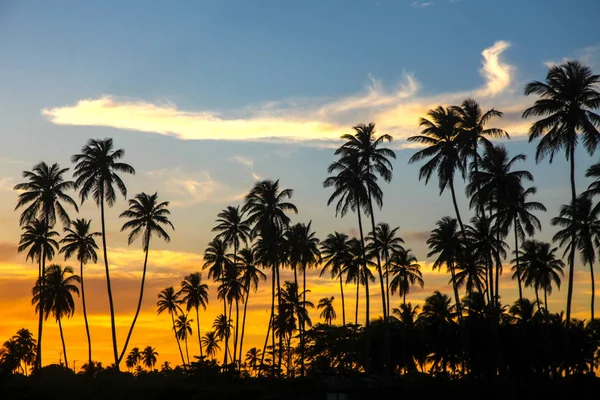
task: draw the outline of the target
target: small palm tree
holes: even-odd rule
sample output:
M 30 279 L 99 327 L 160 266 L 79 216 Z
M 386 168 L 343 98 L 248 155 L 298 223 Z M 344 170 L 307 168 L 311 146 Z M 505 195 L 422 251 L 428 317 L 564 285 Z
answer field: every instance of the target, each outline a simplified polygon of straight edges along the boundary
M 209 269 L 208 278 L 216 282 L 222 278 L 227 268 L 234 264 L 230 258 L 227 252 L 227 246 L 225 242 L 218 238 L 216 238 L 209 243 L 205 251 L 204 258 L 205 262 L 202 267 L 202 269 Z M 225 315 L 227 311 L 227 304 L 224 300 L 223 307 Z
M 203 357 L 203 350 L 201 340 L 200 320 L 199 313 L 199 307 L 202 307 L 205 311 L 209 301 L 208 292 L 208 285 L 203 283 L 202 282 L 202 276 L 200 272 L 196 272 L 185 277 L 181 284 L 181 288 L 177 295 L 182 296 L 181 301 L 186 307 L 187 313 L 193 309 L 196 311 L 197 333 L 200 350 L 200 356 Z
M 216 352 L 220 350 L 219 342 L 220 340 L 215 331 L 208 331 L 202 339 L 202 344 L 206 350 L 207 356 L 214 359 Z
M 60 249 L 60 253 L 63 253 L 66 261 L 75 254 L 77 259 L 80 263 L 81 294 L 82 300 L 82 305 L 88 343 L 88 364 L 92 366 L 92 352 L 91 339 L 87 315 L 84 285 L 84 265 L 89 262 L 96 263 L 98 259 L 96 251 L 98 247 L 95 241 L 95 237 L 102 235 L 98 232 L 91 232 L 90 225 L 92 221 L 81 218 L 72 222 L 71 227 L 65 229 L 66 236 L 59 242 L 64 246 Z
M 38 263 L 39 269 L 38 274 L 38 278 L 40 278 L 42 273 L 42 257 L 50 261 L 51 261 L 59 247 L 58 243 L 54 238 L 59 236 L 58 232 L 52 230 L 52 226 L 47 228 L 45 223 L 37 219 L 33 219 L 26 225 L 22 227 L 23 232 L 21 235 L 18 250 L 19 253 L 29 249 L 26 256 L 26 260 Z
M 193 321 L 192 319 L 188 319 L 187 314 L 180 314 L 175 321 L 175 327 L 177 339 L 185 342 L 187 363 L 189 365 L 190 363 L 188 345 L 188 337 L 192 335 L 192 331 L 191 324 Z
M 140 352 L 138 347 L 133 347 L 129 353 L 126 358 L 126 366 L 129 370 L 133 370 L 140 362 L 142 357 L 142 355 Z
M 569 61 L 559 65 L 554 65 L 549 68 L 545 82 L 534 81 L 525 86 L 525 95 L 536 95 L 540 98 L 529 108 L 524 111 L 523 117 L 537 116 L 543 118 L 533 123 L 529 130 L 529 142 L 541 138 L 537 146 L 536 155 L 536 163 L 549 155 L 552 163 L 555 153 L 564 150 L 568 161 L 570 161 L 571 203 L 576 214 L 575 204 L 577 196 L 575 176 L 575 149 L 579 141 L 579 135 L 583 137 L 583 144 L 589 154 L 593 154 L 600 143 L 600 135 L 598 129 L 600 125 L 600 115 L 593 112 L 600 102 L 600 91 L 597 86 L 600 81 L 600 75 L 594 75 L 590 69 L 577 61 Z M 566 324 L 570 326 L 571 309 L 576 246 L 571 246 L 569 260 L 569 272 L 566 314 Z M 573 243 L 576 242 L 576 232 L 574 228 L 571 233 Z
M 219 341 L 226 340 L 230 336 L 232 328 L 232 323 L 231 319 L 228 319 L 226 315 L 220 313 L 216 318 L 212 326 L 214 330 L 214 333 L 219 340 Z M 224 361 L 224 365 L 226 364 L 227 356 L 225 356 Z M 228 350 L 226 346 L 225 352 L 226 354 Z M 209 355 L 208 347 L 207 349 L 207 355 Z
M 141 358 L 145 366 L 150 370 L 152 370 L 156 364 L 157 360 L 157 356 L 159 355 L 153 347 L 149 346 L 148 346 L 146 347 L 145 347 L 141 354 Z
M 345 234 L 336 232 L 333 234 L 329 234 L 325 240 L 321 244 L 321 252 L 324 263 L 320 273 L 320 277 L 328 271 L 329 271 L 332 279 L 339 279 L 340 288 L 342 303 L 342 321 L 345 326 L 345 307 L 343 285 L 343 278 L 344 266 L 350 262 L 350 255 L 348 247 L 348 243 L 349 237 Z
M 65 363 L 68 369 L 68 362 L 66 348 L 62 326 L 61 319 L 65 317 L 68 318 L 74 314 L 75 308 L 73 294 L 79 295 L 79 289 L 76 285 L 80 283 L 80 277 L 73 274 L 73 269 L 67 266 L 63 267 L 54 264 L 48 267 L 42 285 L 42 279 L 39 279 L 33 289 L 33 295 L 32 304 L 34 304 L 37 312 L 43 313 L 46 320 L 50 314 L 54 316 L 59 326 Z M 42 305 L 40 299 L 43 295 L 45 300 Z
M 324 319 L 326 324 L 331 325 L 332 321 L 336 319 L 336 313 L 333 305 L 334 297 L 327 297 L 320 299 L 316 309 L 321 310 L 320 318 Z
M 249 224 L 243 218 L 243 214 L 238 207 L 229 206 L 218 214 L 217 224 L 211 231 L 220 233 L 215 238 L 221 239 L 225 244 L 233 247 L 234 253 L 233 252 L 234 263 L 237 263 L 237 254 L 240 247 L 240 242 L 246 244 L 250 238 L 251 229 Z
M 240 275 L 241 269 L 235 265 L 231 265 L 226 271 L 223 277 L 220 281 L 221 283 L 218 288 L 218 297 L 229 303 L 229 316 L 231 319 L 233 303 L 235 303 L 236 318 L 235 329 L 232 364 L 236 362 L 237 346 L 239 335 L 239 301 L 243 299 L 245 294 L 245 283 Z M 227 364 L 227 355 L 229 352 L 229 337 L 225 337 L 225 354 L 224 365 Z
M 185 361 L 181 347 L 176 331 L 175 322 L 175 315 L 183 312 L 179 305 L 180 301 L 176 292 L 173 287 L 169 287 L 164 289 L 158 294 L 157 311 L 158 315 L 165 311 L 166 311 L 170 314 L 172 321 L 172 328 L 175 336 L 182 361 L 182 364 L 185 364 Z
M 142 305 L 146 274 L 150 243 L 152 236 L 155 235 L 170 243 L 170 237 L 163 227 L 175 228 L 168 218 L 170 211 L 168 210 L 169 202 L 158 202 L 158 198 L 157 193 L 149 195 L 143 192 L 136 195 L 134 199 L 129 199 L 129 208 L 120 214 L 119 218 L 127 218 L 128 220 L 122 227 L 120 231 L 131 230 L 127 240 L 130 246 L 141 234 L 143 250 L 145 254 L 142 277 L 140 288 L 140 293 L 135 314 L 122 351 L 119 357 L 119 363 L 125 354 Z
M 391 275 L 392 279 L 390 282 L 390 289 L 393 295 L 397 290 L 403 301 L 404 306 L 406 303 L 406 296 L 410 291 L 411 286 L 418 284 L 422 289 L 424 286 L 424 282 L 420 268 L 421 267 L 416 258 L 410 251 L 410 249 L 402 249 L 393 252 L 389 260 L 390 265 L 387 273 Z
M 117 197 L 115 186 L 125 199 L 127 194 L 127 188 L 118 173 L 136 174 L 134 168 L 129 165 L 120 161 L 126 152 L 122 149 L 113 150 L 113 141 L 110 137 L 102 140 L 96 139 L 90 139 L 82 149 L 80 154 L 73 155 L 71 161 L 76 164 L 74 171 L 75 184 L 78 189 L 82 205 L 91 194 L 95 203 L 100 209 L 103 252 L 110 312 L 112 340 L 115 365 L 118 369 L 120 360 L 118 352 L 114 305 L 113 300 L 107 251 L 105 219 L 105 202 L 110 208 L 115 204 Z
M 260 349 L 254 347 L 250 349 L 249 349 L 246 354 L 245 361 L 247 365 L 252 371 L 256 371 L 259 365 L 259 364 L 261 357 L 261 353 Z

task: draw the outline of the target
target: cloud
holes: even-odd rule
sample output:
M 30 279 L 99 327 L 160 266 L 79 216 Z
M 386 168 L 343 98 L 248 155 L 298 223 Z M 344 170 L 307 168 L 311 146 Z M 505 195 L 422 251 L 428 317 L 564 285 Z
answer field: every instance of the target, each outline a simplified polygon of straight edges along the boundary
M 188 173 L 183 171 L 179 168 L 165 169 L 155 170 L 147 172 L 149 176 L 159 181 L 164 185 L 165 193 L 174 196 L 175 200 L 170 201 L 170 205 L 174 207 L 182 207 L 209 201 L 219 197 L 215 194 L 225 189 L 223 185 L 212 179 L 208 171 L 201 171 L 194 173 Z
M 429 1 L 414 1 L 410 4 L 414 8 L 425 8 L 433 5 L 436 3 Z
M 253 160 L 246 157 L 240 156 L 235 156 L 229 159 L 232 161 L 243 165 L 250 174 L 255 181 L 263 179 L 262 178 L 262 177 L 254 172 L 254 164 Z
M 0 178 L 0 190 L 7 191 L 13 191 L 13 189 L 15 185 L 13 178 L 7 177 L 3 177 L 5 178 Z
M 419 242 L 419 243 L 426 242 L 429 238 L 432 232 L 428 231 L 410 231 L 403 234 L 404 239 L 408 242 L 412 241 Z
M 543 63 L 545 66 L 550 67 L 559 64 L 564 63 L 571 60 L 578 60 L 584 64 L 588 66 L 594 70 L 600 67 L 600 44 L 589 46 L 574 51 L 570 57 L 564 57 L 557 61 L 547 61 Z
M 505 51 L 511 47 L 509 42 L 501 40 L 482 51 L 482 67 L 480 71 L 484 81 L 481 86 L 461 91 L 424 95 L 420 93 L 421 84 L 414 74 L 404 71 L 398 83 L 388 90 L 381 81 L 368 74 L 368 83 L 361 93 L 335 98 L 292 98 L 252 105 L 236 110 L 217 112 L 209 110 L 186 111 L 169 102 L 151 102 L 143 100 L 123 99 L 108 95 L 81 100 L 73 105 L 42 109 L 42 113 L 50 122 L 60 125 L 91 126 L 102 126 L 135 131 L 156 133 L 186 140 L 228 140 L 265 141 L 288 144 L 293 143 L 330 148 L 339 146 L 339 135 L 348 132 L 348 127 L 360 122 L 376 121 L 379 130 L 393 135 L 397 141 L 396 148 L 405 148 L 410 146 L 404 139 L 417 133 L 419 117 L 438 105 L 458 104 L 468 97 L 477 97 L 483 107 L 489 108 L 494 107 L 505 111 L 504 107 L 516 110 L 511 117 L 495 123 L 513 135 L 526 135 L 527 129 L 520 117 L 520 112 L 525 106 L 525 101 L 512 90 L 515 68 L 503 59 Z M 202 193 L 215 188 L 211 186 L 209 175 L 204 175 L 201 180 L 174 183 L 174 187 L 185 188 L 203 198 Z M 247 160 L 235 160 L 248 167 Z

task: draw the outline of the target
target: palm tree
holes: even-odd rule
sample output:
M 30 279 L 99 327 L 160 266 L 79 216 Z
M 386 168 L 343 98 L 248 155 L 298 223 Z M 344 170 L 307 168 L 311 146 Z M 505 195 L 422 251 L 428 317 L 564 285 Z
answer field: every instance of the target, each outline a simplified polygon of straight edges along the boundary
M 73 269 L 67 266 L 63 268 L 58 265 L 53 264 L 46 269 L 46 273 L 44 279 L 38 279 L 33 289 L 33 295 L 32 304 L 34 304 L 37 312 L 44 314 L 46 320 L 49 315 L 53 315 L 58 323 L 61 337 L 63 352 L 65 359 L 65 364 L 68 368 L 68 362 L 65 342 L 62 327 L 61 319 L 64 317 L 69 318 L 74 314 L 75 308 L 73 294 L 79 295 L 79 289 L 76 284 L 80 283 L 80 279 L 78 275 L 73 275 Z M 41 302 L 42 295 L 45 299 L 44 303 Z
M 200 305 L 205 311 L 209 301 L 208 292 L 208 285 L 203 283 L 202 282 L 202 276 L 200 272 L 196 272 L 185 277 L 181 284 L 181 288 L 177 295 L 181 296 L 181 303 L 185 303 L 187 312 L 191 311 L 191 309 L 195 309 L 196 312 L 197 332 L 200 350 L 200 356 L 203 357 L 203 350 L 201 340 L 199 309 Z
M 188 337 L 192 335 L 192 331 L 191 324 L 193 321 L 192 319 L 188 319 L 187 314 L 180 314 L 175 321 L 175 325 L 177 340 L 185 342 L 187 363 L 189 365 L 190 363 L 188 345 Z
M 437 258 L 434 263 L 432 269 L 440 269 L 444 264 L 452 276 L 452 282 L 456 304 L 457 315 L 461 318 L 461 309 L 455 270 L 456 265 L 462 261 L 462 255 L 464 244 L 457 232 L 457 220 L 450 217 L 444 217 L 436 223 L 437 228 L 432 231 L 430 237 L 427 241 L 430 251 L 427 256 L 428 258 L 437 255 Z
M 243 218 L 243 213 L 240 211 L 240 207 L 229 206 L 218 214 L 217 225 L 211 230 L 214 232 L 221 232 L 215 237 L 222 240 L 225 244 L 233 247 L 234 251 L 233 255 L 234 263 L 237 263 L 237 255 L 240 244 L 242 241 L 245 245 L 250 238 L 251 230 L 250 226 Z
M 98 259 L 96 251 L 98 248 L 94 238 L 102 234 L 98 232 L 91 232 L 90 226 L 91 220 L 79 218 L 71 223 L 71 227 L 65 229 L 66 236 L 59 242 L 64 246 L 60 249 L 60 253 L 63 253 L 66 261 L 75 254 L 77 259 L 80 263 L 81 294 L 84 319 L 88 344 L 88 364 L 92 366 L 92 350 L 91 339 L 87 315 L 84 285 L 84 265 L 89 262 L 96 263 Z
M 250 289 L 257 293 L 259 282 L 261 280 L 265 281 L 267 278 L 265 274 L 256 266 L 256 251 L 252 248 L 245 248 L 240 250 L 239 259 L 239 267 L 241 270 L 241 278 L 244 284 L 244 290 L 245 294 L 242 327 L 240 341 L 239 361 L 242 359 L 246 317 L 248 303 L 249 299 Z
M 138 347 L 134 347 L 127 356 L 126 361 L 126 367 L 130 370 L 134 369 L 140 362 L 142 358 L 142 354 L 140 352 Z
M 208 278 L 216 282 L 222 278 L 227 268 L 234 264 L 227 253 L 227 246 L 225 242 L 218 238 L 216 238 L 209 243 L 205 251 L 204 258 L 205 262 L 203 265 L 202 269 L 209 269 Z M 227 305 L 225 300 L 223 304 L 224 308 L 224 314 L 227 314 Z
M 218 288 L 218 296 L 219 298 L 229 302 L 229 317 L 231 320 L 232 306 L 235 302 L 236 310 L 236 317 L 234 345 L 233 352 L 232 363 L 236 363 L 237 350 L 237 346 L 239 335 L 239 301 L 243 299 L 245 294 L 245 283 L 240 275 L 241 269 L 236 265 L 232 265 L 226 269 L 225 273 Z M 229 336 L 225 337 L 225 354 L 224 365 L 227 365 L 227 360 Z
M 202 339 L 202 344 L 206 350 L 207 356 L 213 358 L 218 350 L 220 350 L 220 347 L 218 343 L 220 340 L 217 335 L 216 331 L 208 331 Z
M 595 246 L 600 245 L 600 204 L 593 205 L 592 201 L 589 197 L 581 196 L 576 199 L 575 209 L 570 205 L 562 205 L 559 216 L 552 219 L 550 224 L 563 228 L 555 234 L 553 241 L 558 241 L 560 246 L 565 248 L 565 256 L 573 245 L 579 250 L 582 262 L 590 266 L 591 286 L 591 316 L 590 321 L 594 321 L 595 316 L 594 312 L 595 294 L 594 264 L 596 260 L 596 255 Z M 576 242 L 572 243 L 571 231 L 576 230 Z
M 64 226 L 70 223 L 69 215 L 64 208 L 63 203 L 69 204 L 78 212 L 78 207 L 74 200 L 64 192 L 75 188 L 74 181 L 66 181 L 64 175 L 70 169 L 66 168 L 61 169 L 57 163 L 51 165 L 41 162 L 34 166 L 32 171 L 23 171 L 22 176 L 28 181 L 15 185 L 14 190 L 22 191 L 20 192 L 15 210 L 23 208 L 19 222 L 21 226 L 29 224 L 35 225 L 39 220 L 44 226 L 45 237 L 59 218 Z M 43 320 L 41 312 L 38 327 L 37 367 L 42 368 L 42 340 Z M 42 286 L 45 275 L 46 256 L 43 252 L 48 246 L 41 246 L 42 254 L 38 257 L 41 261 L 38 277 Z M 44 308 L 43 290 L 40 302 Z
M 345 234 L 336 232 L 333 234 L 329 234 L 325 240 L 321 244 L 321 252 L 324 263 L 320 273 L 320 277 L 328 271 L 330 272 L 332 279 L 339 279 L 342 303 L 342 321 L 345 326 L 345 307 L 343 287 L 343 279 L 344 267 L 351 262 L 351 256 L 348 247 L 349 236 Z
M 159 355 L 153 347 L 149 346 L 148 346 L 146 347 L 145 347 L 141 354 L 141 358 L 145 366 L 150 370 L 152 370 L 156 364 L 157 360 L 157 356 Z
M 365 286 L 365 326 L 369 326 L 370 314 L 370 305 L 369 282 L 375 283 L 375 278 L 368 266 L 373 266 L 373 262 L 369 258 L 364 256 L 364 248 L 361 241 L 355 238 L 353 238 L 347 242 L 350 259 L 343 270 L 343 274 L 347 276 L 346 283 L 353 282 L 357 285 L 356 298 L 355 325 L 358 323 L 359 289 L 361 285 Z
M 298 288 L 297 275 L 297 268 L 299 267 L 303 274 L 303 292 L 306 293 L 306 270 L 311 267 L 317 264 L 320 260 L 321 255 L 319 249 L 319 239 L 315 236 L 315 232 L 311 230 L 312 220 L 308 224 L 298 223 L 290 227 L 285 233 L 287 242 L 289 249 L 288 256 L 288 260 L 294 272 L 294 281 Z
M 293 189 L 280 189 L 279 181 L 263 180 L 256 183 L 246 197 L 242 212 L 248 216 L 247 221 L 252 227 L 252 236 L 260 236 L 263 249 L 261 259 L 268 260 L 273 272 L 272 277 L 272 294 L 271 315 L 265 343 L 268 339 L 269 331 L 275 315 L 275 296 L 277 296 L 278 307 L 281 303 L 279 273 L 279 264 L 283 261 L 280 254 L 282 237 L 285 229 L 289 226 L 290 219 L 286 213 L 291 212 L 298 214 L 297 206 L 287 200 L 293 196 Z M 277 365 L 281 365 L 282 353 L 282 337 L 279 337 L 279 361 Z M 275 334 L 273 331 L 272 346 L 275 350 Z M 275 362 L 272 367 L 275 368 Z
M 140 288 L 140 293 L 135 315 L 130 328 L 122 351 L 119 357 L 119 363 L 124 356 L 142 305 L 148 258 L 151 238 L 155 235 L 170 243 L 170 237 L 163 227 L 175 228 L 168 218 L 170 211 L 168 210 L 169 202 L 157 202 L 158 194 L 149 195 L 143 192 L 138 194 L 132 199 L 129 200 L 129 208 L 120 214 L 119 218 L 127 218 L 128 220 L 122 227 L 120 231 L 131 230 L 128 237 L 128 244 L 131 245 L 141 234 L 143 250 L 145 254 L 142 277 Z
M 440 196 L 446 188 L 450 189 L 455 212 L 463 237 L 466 234 L 459 210 L 454 187 L 454 178 L 457 171 L 465 178 L 465 164 L 461 156 L 464 146 L 459 136 L 460 130 L 460 116 L 455 108 L 446 108 L 439 106 L 427 113 L 428 119 L 420 118 L 420 126 L 424 128 L 419 136 L 408 137 L 409 141 L 429 146 L 415 153 L 409 160 L 410 164 L 420 161 L 426 158 L 431 158 L 419 170 L 419 180 L 424 178 L 427 185 L 433 173 L 437 172 L 439 182 Z
M 111 284 L 107 251 L 105 217 L 105 203 L 111 208 L 116 201 L 117 195 L 115 189 L 115 185 L 125 199 L 127 192 L 125 185 L 118 173 L 124 173 L 135 174 L 135 170 L 129 165 L 119 161 L 125 154 L 124 149 L 113 150 L 113 140 L 109 138 L 102 140 L 96 139 L 90 139 L 82 149 L 81 154 L 72 155 L 71 162 L 76 163 L 74 174 L 82 205 L 91 194 L 96 205 L 100 207 L 103 254 L 104 261 L 110 312 L 112 340 L 115 365 L 118 369 L 120 360 L 118 352 L 116 333 L 115 315 Z
M 32 334 L 28 329 L 23 328 L 18 330 L 16 334 L 3 344 L 3 348 L 0 348 L 0 366 L 3 370 L 11 373 L 19 369 L 26 375 L 28 375 L 28 366 L 34 365 L 35 361 L 35 355 L 37 344 Z
M 58 242 L 53 238 L 59 236 L 58 232 L 52 230 L 52 226 L 47 228 L 45 223 L 37 219 L 33 219 L 26 225 L 22 227 L 23 232 L 21 235 L 18 250 L 19 253 L 29 249 L 26 256 L 26 260 L 30 260 L 37 263 L 39 268 L 38 273 L 38 277 L 41 277 L 42 269 L 42 257 L 50 261 L 51 261 L 59 247 Z
M 258 368 L 261 357 L 261 353 L 260 349 L 254 347 L 250 349 L 249 349 L 246 354 L 245 361 L 247 365 L 252 371 L 256 371 L 257 367 Z
M 162 312 L 166 311 L 170 314 L 172 321 L 172 328 L 175 336 L 182 361 L 182 364 L 185 364 L 185 361 L 181 347 L 176 331 L 175 320 L 175 315 L 183 312 L 179 305 L 180 301 L 178 295 L 175 291 L 173 287 L 168 287 L 162 290 L 158 295 L 157 309 L 157 313 L 159 316 Z
M 375 229 L 367 238 L 369 244 L 366 251 L 377 252 L 384 261 L 385 269 L 384 274 L 386 278 L 385 286 L 386 302 L 387 306 L 386 315 L 390 315 L 389 276 L 388 272 L 389 266 L 389 261 L 393 253 L 404 250 L 402 246 L 405 242 L 401 237 L 395 236 L 400 227 L 398 227 L 391 229 L 388 223 L 379 223 Z
M 331 325 L 332 321 L 336 319 L 336 313 L 333 305 L 334 297 L 330 297 L 321 298 L 317 306 L 317 310 L 322 310 L 320 314 L 320 318 L 324 319 L 326 324 Z
M 230 336 L 232 328 L 232 321 L 224 314 L 219 314 L 215 319 L 212 326 L 214 330 L 214 334 L 216 334 L 216 336 L 220 341 L 225 340 Z M 225 355 L 225 360 L 223 366 L 226 366 L 227 355 Z M 225 354 L 227 354 L 228 350 L 226 346 L 225 350 Z M 209 355 L 208 347 L 207 349 L 207 355 Z
M 384 142 L 392 142 L 392 136 L 385 134 L 378 137 L 375 136 L 375 125 L 371 123 L 367 125 L 361 124 L 353 127 L 355 134 L 343 134 L 341 138 L 346 141 L 341 147 L 336 150 L 335 155 L 339 155 L 343 159 L 350 159 L 357 158 L 359 166 L 359 170 L 364 170 L 363 179 L 370 178 L 375 178 L 375 174 L 379 175 L 384 181 L 389 183 L 392 178 L 393 167 L 390 159 L 395 159 L 396 156 L 393 150 L 383 147 Z M 373 200 L 375 199 L 380 209 L 383 205 L 382 194 L 380 190 L 374 192 L 370 189 L 377 185 L 374 179 L 372 182 L 365 185 L 367 190 L 368 202 L 368 212 L 371 217 L 372 232 L 376 232 L 376 225 L 374 215 Z M 380 281 L 384 319 L 387 318 L 387 312 L 386 301 L 380 255 L 376 252 L 377 264 L 377 269 Z
M 406 305 L 406 296 L 410 291 L 411 286 L 418 284 L 422 289 L 424 286 L 424 282 L 420 268 L 421 267 L 416 258 L 410 251 L 410 249 L 401 249 L 393 251 L 389 260 L 390 267 L 386 273 L 392 276 L 390 283 L 390 289 L 393 295 L 397 290 L 403 301 L 402 305 Z
M 558 248 L 552 248 L 549 243 L 532 240 L 525 240 L 522 245 L 519 254 L 521 261 L 520 265 L 521 271 L 515 271 L 515 273 L 520 272 L 522 278 L 524 282 L 525 287 L 533 287 L 535 291 L 538 308 L 540 303 L 538 291 L 543 289 L 544 293 L 544 308 L 548 311 L 547 294 L 552 292 L 552 286 L 553 282 L 560 289 L 561 280 L 560 276 L 563 275 L 564 262 L 556 258 L 555 254 Z
M 600 92 L 597 85 L 600 81 L 600 75 L 593 75 L 591 69 L 576 61 L 569 61 L 559 65 L 554 65 L 549 68 L 545 83 L 537 81 L 527 84 L 524 91 L 525 95 L 533 94 L 539 96 L 534 105 L 524 111 L 523 117 L 536 116 L 543 117 L 531 125 L 529 132 L 529 142 L 541 137 L 536 149 L 536 162 L 540 161 L 549 154 L 551 163 L 555 153 L 564 149 L 568 161 L 570 162 L 571 202 L 576 213 L 575 205 L 577 196 L 575 176 L 575 149 L 579 140 L 578 135 L 582 135 L 584 146 L 590 155 L 594 153 L 600 141 L 598 129 L 600 125 L 600 116 L 591 110 L 597 109 L 600 102 Z M 571 308 L 573 288 L 573 282 L 576 246 L 571 246 L 569 260 L 569 272 L 566 314 L 566 324 L 570 327 Z M 571 233 L 573 244 L 576 240 L 576 232 L 574 228 Z

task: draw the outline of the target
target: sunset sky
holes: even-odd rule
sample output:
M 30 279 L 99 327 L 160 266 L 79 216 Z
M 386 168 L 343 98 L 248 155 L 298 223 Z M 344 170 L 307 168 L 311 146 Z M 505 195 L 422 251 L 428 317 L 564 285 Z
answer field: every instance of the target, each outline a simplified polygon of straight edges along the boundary
M 535 165 L 535 144 L 528 143 L 525 136 L 532 121 L 521 119 L 521 112 L 535 100 L 522 96 L 525 83 L 544 79 L 548 65 L 576 57 L 600 74 L 599 2 L 595 0 L 505 0 L 233 1 L 19 1 L 0 0 L 0 341 L 4 341 L 22 327 L 38 332 L 30 294 L 38 269 L 16 251 L 20 233 L 14 185 L 21 181 L 21 173 L 41 160 L 71 168 L 69 159 L 91 138 L 113 137 L 116 147 L 126 149 L 125 161 L 135 167 L 137 175 L 124 177 L 130 194 L 158 191 L 160 199 L 170 201 L 174 230 L 170 244 L 155 240 L 151 243 L 146 294 L 130 347 L 152 345 L 159 351 L 159 363 L 179 358 L 168 315 L 156 316 L 156 293 L 168 286 L 177 286 L 185 275 L 200 270 L 217 213 L 228 205 L 238 205 L 257 179 L 279 179 L 282 187 L 294 189 L 293 201 L 300 211 L 293 222 L 311 222 L 320 239 L 336 230 L 356 236 L 356 216 L 337 218 L 326 204 L 330 192 L 321 186 L 339 137 L 357 123 L 375 122 L 379 133 L 391 134 L 396 155 L 393 182 L 384 185 L 384 208 L 376 213 L 376 219 L 400 227 L 400 234 L 422 263 L 426 288 L 415 288 L 408 298 L 416 304 L 437 289 L 450 294 L 449 275 L 431 271 L 425 241 L 438 218 L 454 214 L 448 192 L 439 197 L 436 180 L 426 186 L 418 180 L 418 165 L 406 165 L 414 150 L 405 139 L 419 132 L 418 118 L 439 104 L 457 104 L 472 96 L 486 108 L 496 107 L 505 115 L 493 125 L 506 129 L 513 139 L 505 143 L 511 155 L 525 153 L 529 158 L 520 166 L 533 172 L 538 192 L 536 199 L 547 205 L 548 213 L 539 215 L 544 228 L 537 238 L 550 241 L 555 230 L 548 222 L 569 199 L 567 165 L 563 156 Z M 117 314 L 118 342 L 122 345 L 136 306 L 143 260 L 140 241 L 129 246 L 119 218 L 127 203 L 121 198 L 107 214 L 107 236 Z M 88 265 L 86 277 L 94 359 L 110 365 L 112 351 L 103 265 Z M 250 301 L 245 348 L 262 345 L 269 314 L 270 285 L 264 284 Z M 88 353 L 79 299 L 75 316 L 64 323 L 69 361 L 80 367 Z M 574 316 L 588 318 L 590 273 L 578 262 L 575 279 Z M 327 295 L 336 297 L 337 323 L 342 322 L 338 284 L 311 271 L 308 298 L 314 302 Z M 44 363 L 58 362 L 61 349 L 57 325 L 49 319 L 44 332 Z M 210 282 L 211 306 L 200 315 L 204 334 L 222 308 L 216 297 L 216 286 Z M 584 170 L 599 158 L 577 152 L 578 190 L 587 187 Z M 505 273 L 500 291 L 504 305 L 515 301 L 517 284 Z M 100 231 L 98 208 L 87 202 L 79 211 Z M 552 293 L 550 311 L 565 309 L 566 281 L 564 290 Z M 372 317 L 381 310 L 379 287 L 372 284 Z M 348 285 L 347 316 L 354 316 L 354 286 Z M 459 203 L 464 216 L 471 216 L 461 181 Z M 195 326 L 189 352 L 199 354 Z M 65 264 L 78 268 L 76 260 Z

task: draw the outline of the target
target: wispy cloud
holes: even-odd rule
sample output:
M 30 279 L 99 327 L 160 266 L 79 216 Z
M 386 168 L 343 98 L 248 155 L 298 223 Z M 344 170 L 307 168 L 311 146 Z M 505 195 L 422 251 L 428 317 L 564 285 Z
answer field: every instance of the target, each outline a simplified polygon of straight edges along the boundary
M 436 3 L 429 1 L 414 1 L 410 4 L 414 8 L 425 8 L 433 5 Z
M 577 50 L 572 53 L 570 57 L 564 57 L 559 60 L 545 61 L 544 64 L 548 67 L 562 63 L 571 60 L 578 60 L 584 64 L 594 69 L 600 68 L 600 43 L 595 45 L 585 47 Z
M 230 161 L 238 163 L 245 167 L 247 171 L 252 177 L 256 182 L 256 180 L 260 180 L 262 179 L 260 175 L 256 174 L 254 170 L 254 163 L 252 159 L 242 156 L 237 156 L 231 157 Z
M 146 172 L 150 177 L 159 180 L 164 186 L 166 194 L 176 199 L 171 201 L 171 205 L 175 207 L 179 207 L 191 205 L 204 202 L 220 197 L 216 193 L 223 190 L 223 186 L 211 178 L 209 171 L 201 171 L 194 173 L 187 173 L 178 168 L 172 169 L 162 169 Z
M 285 99 L 246 107 L 240 110 L 218 112 L 208 110 L 186 111 L 169 102 L 156 103 L 140 100 L 121 99 L 108 95 L 78 101 L 75 105 L 43 109 L 42 113 L 51 122 L 59 125 L 102 126 L 135 131 L 156 133 L 188 140 L 227 140 L 266 141 L 288 143 L 300 143 L 322 147 L 335 147 L 340 135 L 348 131 L 348 127 L 360 122 L 376 121 L 379 130 L 393 135 L 398 141 L 395 147 L 407 147 L 405 139 L 418 132 L 418 121 L 429 109 L 441 104 L 456 104 L 468 97 L 477 97 L 483 107 L 496 107 L 504 111 L 508 108 L 514 109 L 514 117 L 508 111 L 503 121 L 499 122 L 500 127 L 508 130 L 513 136 L 524 135 L 526 130 L 519 112 L 524 106 L 524 99 L 517 95 L 513 89 L 515 68 L 504 59 L 504 52 L 510 48 L 510 42 L 500 40 L 482 51 L 482 67 L 480 71 L 484 81 L 480 86 L 462 91 L 425 95 L 420 94 L 421 85 L 413 73 L 405 72 L 395 87 L 387 89 L 381 81 L 369 75 L 368 83 L 363 91 L 354 95 L 325 99 L 321 98 Z M 208 175 L 197 181 L 173 183 L 174 187 L 185 188 L 203 198 L 202 193 L 213 190 Z M 249 168 L 248 160 L 236 160 Z

